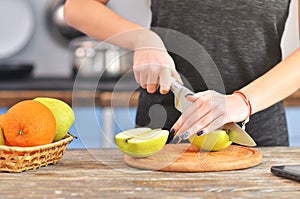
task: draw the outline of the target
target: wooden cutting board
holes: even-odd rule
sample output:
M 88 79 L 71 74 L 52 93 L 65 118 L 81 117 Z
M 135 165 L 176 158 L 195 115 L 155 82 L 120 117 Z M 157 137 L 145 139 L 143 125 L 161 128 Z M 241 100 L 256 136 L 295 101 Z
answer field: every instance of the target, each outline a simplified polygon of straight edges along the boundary
M 173 172 L 204 172 L 219 171 L 232 170 L 243 169 L 255 166 L 259 164 L 262 160 L 262 156 L 261 152 L 252 148 L 245 147 L 236 145 L 232 145 L 226 149 L 216 152 L 210 152 L 200 151 L 194 147 L 190 144 L 168 144 L 160 151 L 154 155 L 146 158 L 135 158 L 125 155 L 124 158 L 125 162 L 129 165 L 136 168 L 151 170 L 155 170 Z

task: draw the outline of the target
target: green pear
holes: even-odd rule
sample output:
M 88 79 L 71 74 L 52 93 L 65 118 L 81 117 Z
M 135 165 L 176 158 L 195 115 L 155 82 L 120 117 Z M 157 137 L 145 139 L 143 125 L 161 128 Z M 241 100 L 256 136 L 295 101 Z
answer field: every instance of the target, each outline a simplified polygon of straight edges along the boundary
M 165 146 L 169 133 L 169 131 L 165 130 L 158 129 L 144 128 L 133 128 L 135 129 L 131 129 L 118 133 L 115 137 L 116 143 L 119 149 L 124 153 L 130 156 L 139 158 L 151 156 L 159 151 Z
M 230 139 L 226 131 L 224 130 L 217 130 L 204 135 L 199 136 L 195 134 L 189 138 L 189 141 L 195 146 L 203 150 L 210 151 L 219 151 L 224 149 L 228 147 L 232 144 L 232 140 L 231 142 Z
M 56 122 L 56 132 L 55 137 L 53 141 L 58 141 L 65 137 L 74 122 L 75 117 L 72 109 L 68 104 L 61 100 L 55 98 L 43 97 L 40 97 L 33 99 L 43 104 L 49 108 L 53 114 L 55 118 Z
M 0 127 L 0 145 L 5 145 L 5 139 L 3 134 L 3 130 L 1 126 Z

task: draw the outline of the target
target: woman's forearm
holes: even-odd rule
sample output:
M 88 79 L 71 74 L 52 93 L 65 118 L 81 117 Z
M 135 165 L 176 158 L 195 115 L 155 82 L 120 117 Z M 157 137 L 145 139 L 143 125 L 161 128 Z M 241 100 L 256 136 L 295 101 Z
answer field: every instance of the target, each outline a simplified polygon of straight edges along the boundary
M 245 93 L 251 102 L 253 114 L 254 113 L 258 112 L 282 100 L 290 95 L 296 91 L 300 88 L 300 47 L 292 54 L 269 71 L 265 74 L 251 83 L 239 90 Z
M 100 0 L 67 0 L 64 7 L 64 14 L 66 23 L 87 34 L 97 39 L 102 40 L 110 40 L 107 42 L 113 43 L 117 45 L 125 48 L 134 49 L 143 47 L 147 47 L 164 48 L 163 44 L 159 37 L 153 32 L 139 25 L 129 21 L 123 18 L 114 12 L 110 9 Z

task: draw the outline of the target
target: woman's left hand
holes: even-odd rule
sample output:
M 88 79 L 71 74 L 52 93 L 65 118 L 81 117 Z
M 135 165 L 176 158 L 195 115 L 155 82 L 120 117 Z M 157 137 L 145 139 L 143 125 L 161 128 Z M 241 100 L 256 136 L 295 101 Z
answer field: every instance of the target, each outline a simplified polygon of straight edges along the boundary
M 171 131 L 173 131 L 175 135 L 182 139 L 187 139 L 191 136 L 196 133 L 198 135 L 206 134 L 217 129 L 230 122 L 239 122 L 244 120 L 249 115 L 249 110 L 247 105 L 242 97 L 237 94 L 225 95 L 219 93 L 215 91 L 209 90 L 204 92 L 200 92 L 190 96 L 185 96 L 189 101 L 193 102 L 191 106 L 185 111 L 182 114 L 175 124 L 173 126 Z

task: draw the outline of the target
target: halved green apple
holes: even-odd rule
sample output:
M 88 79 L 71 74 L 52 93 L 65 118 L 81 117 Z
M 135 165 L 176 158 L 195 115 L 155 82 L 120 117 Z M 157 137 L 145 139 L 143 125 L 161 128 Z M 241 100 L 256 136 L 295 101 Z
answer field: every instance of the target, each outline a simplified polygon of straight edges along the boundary
M 189 138 L 189 141 L 195 146 L 203 150 L 210 151 L 219 151 L 224 149 L 228 147 L 232 144 L 232 142 L 229 137 L 229 136 L 225 130 L 217 130 L 204 135 L 198 136 L 195 134 Z
M 146 128 L 137 128 L 131 129 L 118 133 L 115 137 L 116 143 L 119 149 L 124 153 L 130 156 L 139 158 L 151 156 L 159 151 L 165 146 L 169 133 L 169 131 L 160 129 L 154 129 L 148 128 L 144 127 Z

